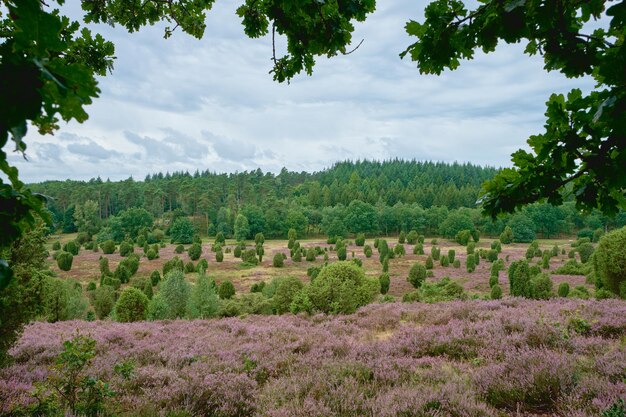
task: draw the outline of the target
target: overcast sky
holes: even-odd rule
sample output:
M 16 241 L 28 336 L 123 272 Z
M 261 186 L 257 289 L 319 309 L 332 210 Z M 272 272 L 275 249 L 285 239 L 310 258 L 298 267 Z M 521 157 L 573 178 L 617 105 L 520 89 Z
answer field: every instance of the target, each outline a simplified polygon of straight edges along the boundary
M 500 45 L 496 52 L 488 55 L 478 53 L 475 60 L 463 62 L 460 69 L 437 76 L 420 75 L 413 62 L 398 56 L 413 40 L 403 32 L 407 19 L 421 20 L 426 2 L 405 0 L 380 1 L 376 12 L 358 26 L 353 39 L 365 41 L 352 55 L 318 59 L 313 76 L 299 75 L 288 85 L 271 81 L 271 39 L 250 39 L 245 36 L 233 2 L 218 0 L 208 17 L 205 37 L 199 41 L 178 30 L 169 40 L 163 40 L 163 26 L 151 27 L 130 35 L 120 27 L 96 26 L 96 30 L 117 46 L 114 73 L 100 80 L 101 97 L 86 109 L 91 117 L 83 124 L 65 122 L 54 136 L 39 136 L 32 128 L 27 137 L 28 163 L 15 154 L 9 159 L 19 167 L 23 180 L 31 182 L 53 179 L 88 179 L 98 176 L 115 180 L 131 177 L 141 180 L 149 173 L 180 170 L 230 172 L 256 169 L 277 172 L 284 166 L 291 170 L 317 171 L 345 159 L 383 159 L 394 158 L 466 162 L 495 166 L 510 166 L 510 153 L 524 145 L 529 135 L 542 132 L 546 100 L 552 92 L 565 92 L 574 87 L 590 88 L 590 80 L 569 80 L 556 73 L 545 73 L 541 59 L 522 54 L 524 45 Z

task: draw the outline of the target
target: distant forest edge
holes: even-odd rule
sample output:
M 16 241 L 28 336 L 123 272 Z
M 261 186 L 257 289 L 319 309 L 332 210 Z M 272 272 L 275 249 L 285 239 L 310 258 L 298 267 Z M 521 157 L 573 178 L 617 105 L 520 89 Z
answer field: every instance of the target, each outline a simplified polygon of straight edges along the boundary
M 328 169 L 314 173 L 289 171 L 284 168 L 279 174 L 263 173 L 260 169 L 229 174 L 206 171 L 149 174 L 142 183 L 131 178 L 121 181 L 103 181 L 99 178 L 88 181 L 49 181 L 30 185 L 31 190 L 49 196 L 48 208 L 53 214 L 57 228 L 65 233 L 80 231 L 96 234 L 102 226 L 116 228 L 118 218 L 130 209 L 143 208 L 146 228 L 159 227 L 166 231 L 177 217 L 189 217 L 199 235 L 214 235 L 220 231 L 227 237 L 243 236 L 251 238 L 260 232 L 271 238 L 286 238 L 289 229 L 295 229 L 299 237 L 318 235 L 336 236 L 361 233 L 372 234 L 395 234 L 412 230 L 431 235 L 437 234 L 453 238 L 459 230 L 474 229 L 486 235 L 498 236 L 508 224 L 516 233 L 518 241 L 527 241 L 535 236 L 548 237 L 579 232 L 590 235 L 598 229 L 606 230 L 626 225 L 625 211 L 610 219 L 598 212 L 582 215 L 570 201 L 558 208 L 547 204 L 534 204 L 515 214 L 492 220 L 481 215 L 476 203 L 481 191 L 481 184 L 495 175 L 499 169 L 468 164 L 395 160 L 385 161 L 352 161 L 338 162 Z M 113 232 L 98 235 L 100 241 Z

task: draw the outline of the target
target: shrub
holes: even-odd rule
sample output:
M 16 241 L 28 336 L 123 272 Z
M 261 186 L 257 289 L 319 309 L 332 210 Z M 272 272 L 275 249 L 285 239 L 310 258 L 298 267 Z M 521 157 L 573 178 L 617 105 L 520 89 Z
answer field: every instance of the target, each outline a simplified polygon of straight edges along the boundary
M 188 308 L 188 316 L 193 319 L 199 318 L 203 319 L 217 316 L 220 308 L 220 302 L 216 292 L 216 286 L 213 280 L 206 275 L 201 273 L 191 291 Z
M 129 271 L 131 276 L 135 274 L 137 271 L 139 267 L 140 260 L 139 255 L 132 253 L 134 254 L 131 254 L 120 262 L 120 265 L 124 265 L 128 270 Z
M 54 241 L 52 245 L 52 250 L 56 251 L 61 250 L 61 245 L 59 241 Z
M 261 232 L 260 232 L 255 235 L 255 239 L 254 240 L 256 245 L 260 244 L 263 245 L 265 241 L 264 234 Z
M 112 254 L 115 252 L 116 248 L 115 242 L 112 240 L 106 240 L 100 244 L 100 248 L 101 248 L 104 254 Z
M 364 248 L 364 254 L 366 257 L 367 258 L 371 258 L 371 257 L 373 253 L 372 249 L 369 245 L 365 245 Z
M 471 242 L 467 244 L 467 251 L 466 249 L 467 254 L 473 254 L 475 250 L 476 244 L 475 246 L 475 242 Z
M 80 248 L 80 244 L 75 241 L 70 241 L 63 245 L 63 251 L 68 252 L 75 256 L 78 255 Z
M 153 259 L 157 258 L 157 252 L 153 249 L 151 248 L 147 250 L 146 255 L 147 259 L 150 260 L 155 260 Z
M 422 243 L 416 243 L 413 249 L 413 254 L 419 255 L 423 255 L 424 254 L 423 245 Z
M 262 244 L 257 244 L 256 247 L 256 254 L 258 257 L 259 262 L 262 262 L 263 257 L 265 252 L 263 247 Z
M 323 268 L 317 277 L 306 289 L 306 294 L 314 310 L 322 312 L 335 314 L 340 313 L 351 314 L 358 308 L 371 302 L 380 290 L 378 280 L 373 280 L 365 277 L 363 270 L 350 262 L 335 262 Z
M 390 258 L 386 257 L 383 262 L 382 267 L 382 272 L 388 272 L 389 268 L 389 259 Z
M 345 261 L 347 257 L 347 252 L 345 247 L 343 246 L 342 246 L 337 250 L 337 254 L 338 260 L 343 261 Z
M 134 250 L 133 245 L 125 241 L 120 244 L 119 249 L 120 256 L 125 257 L 134 252 Z
M 415 230 L 411 230 L 407 235 L 406 239 L 408 244 L 414 245 L 417 242 L 418 238 L 418 234 Z
M 494 249 L 489 249 L 491 250 L 487 251 L 486 258 L 489 262 L 495 262 L 498 258 L 498 251 Z
M 380 292 L 380 293 L 384 295 L 387 294 L 390 286 L 390 277 L 388 273 L 384 273 L 379 276 Z
M 450 249 L 449 251 L 448 249 L 448 260 L 450 264 L 454 263 L 456 254 L 454 249 Z
M 258 265 L 258 262 L 257 253 L 255 249 L 248 249 L 250 250 L 245 250 L 242 254 L 242 261 L 250 265 Z
M 204 273 L 208 268 L 209 265 L 207 259 L 203 258 L 201 259 L 200 259 L 196 266 L 196 271 L 200 273 Z
M 586 300 L 590 298 L 590 294 L 588 289 L 584 286 L 583 285 L 579 285 L 574 288 L 574 289 L 570 291 L 569 297 L 573 298 L 577 298 Z
M 430 270 L 434 268 L 433 260 L 432 256 L 428 256 L 425 262 L 425 266 L 427 270 Z
M 590 243 L 583 243 L 579 245 L 578 244 L 577 249 L 582 263 L 586 263 L 590 258 L 594 251 L 594 246 Z
M 92 292 L 92 291 L 96 290 L 97 287 L 95 282 L 91 281 L 93 282 L 89 282 L 86 289 L 88 292 Z
M 177 254 L 182 254 L 184 251 L 184 246 L 181 244 L 179 244 L 175 247 L 174 252 Z
M 555 244 L 552 248 L 550 252 L 550 256 L 552 257 L 555 257 L 559 255 L 560 250 L 557 244 Z
M 568 258 L 573 259 L 577 258 L 576 257 L 576 251 L 574 250 L 570 250 L 568 253 Z
M 225 238 L 224 233 L 220 231 L 216 234 L 215 241 L 216 244 L 223 245 L 225 242 Z
M 466 269 L 468 273 L 471 273 L 475 271 L 476 267 L 476 257 L 471 255 L 467 257 L 466 264 Z
M 302 260 L 302 253 L 301 248 L 298 248 L 293 252 L 292 259 L 295 262 L 301 262 Z M 344 260 L 346 256 L 345 253 L 345 248 L 341 248 L 344 250 L 343 254 Z M 338 255 L 339 257 L 339 252 Z
M 442 267 L 448 267 L 449 265 L 449 258 L 446 256 L 442 256 L 440 259 L 440 263 Z
M 124 264 L 120 263 L 114 272 L 113 277 L 119 280 L 121 284 L 129 282 L 129 280 L 131 276 L 132 275 L 128 269 Z
M 558 286 L 557 293 L 559 297 L 568 297 L 570 290 L 570 288 L 569 283 L 565 282 L 563 282 Z
M 531 278 L 530 269 L 527 261 L 522 260 L 512 262 L 509 268 L 508 273 L 510 288 L 510 294 L 513 296 L 531 297 Z
M 113 311 L 115 304 L 115 290 L 113 286 L 107 285 L 102 285 L 94 291 L 93 295 L 93 299 L 92 303 L 96 314 L 99 319 L 105 319 Z
M 355 245 L 358 246 L 364 246 L 365 242 L 365 235 L 362 233 L 359 234 L 358 233 L 355 239 Z
M 542 268 L 545 269 L 549 269 L 550 267 L 550 255 L 547 251 L 543 254 L 542 259 Z
M 425 302 L 431 303 L 443 301 L 448 301 L 467 298 L 462 286 L 448 277 L 444 277 L 440 281 L 433 283 L 424 283 L 419 290 L 419 300 Z
M 459 259 L 455 259 L 453 263 L 454 268 L 460 268 L 461 264 L 461 263 Z
M 434 261 L 435 260 L 439 260 L 440 256 L 440 250 L 438 247 L 434 246 L 432 246 L 431 249 L 431 255 Z
M 511 227 L 507 226 L 506 225 L 502 233 L 500 234 L 499 239 L 502 244 L 510 244 L 513 240 L 514 236 Z
M 159 281 L 160 283 L 161 278 L 160 274 L 158 270 L 153 270 L 150 276 L 150 278 L 151 284 L 154 286 L 158 285 Z
M 273 266 L 279 268 L 284 266 L 284 261 L 283 254 L 281 253 L 275 253 L 273 257 L 273 263 L 272 261 Z
M 251 287 L 250 292 L 255 293 L 257 292 L 260 293 L 262 292 L 266 284 L 265 281 L 261 281 L 259 282 L 255 282 Z
M 416 263 L 410 268 L 408 278 L 407 276 L 407 281 L 411 283 L 414 288 L 418 288 L 422 285 L 426 278 L 427 271 L 427 267 L 421 263 Z
M 283 314 L 290 311 L 290 307 L 296 294 L 302 291 L 303 285 L 300 279 L 292 276 L 281 278 L 279 278 L 276 283 L 276 289 L 271 301 L 272 301 L 272 309 L 277 314 Z
M 175 270 L 182 272 L 184 271 L 184 264 L 182 260 L 176 256 L 163 264 L 163 275 L 164 277 L 172 271 Z
M 220 250 L 221 251 L 217 251 L 215 255 L 216 259 L 216 262 L 220 263 L 223 262 L 224 257 L 224 253 Z
M 531 281 L 531 292 L 532 298 L 540 300 L 546 300 L 552 297 L 553 293 L 553 283 L 549 274 L 543 273 L 534 277 Z
M 622 294 L 622 289 L 625 285 L 626 279 L 626 243 L 626 227 L 608 233 L 601 238 L 594 256 L 594 269 L 600 281 L 605 288 L 615 294 L 625 298 L 626 294 Z
M 460 245 L 464 246 L 468 245 L 468 241 L 469 242 L 472 235 L 470 230 L 462 230 L 457 233 L 455 237 L 455 241 Z
M 593 233 L 592 241 L 598 243 L 601 238 L 604 234 L 604 230 L 601 228 L 597 228 Z
M 311 279 L 312 282 L 317 276 L 321 270 L 323 268 L 320 266 L 313 266 L 308 268 L 307 269 L 307 277 L 308 275 Z
M 406 235 L 404 231 L 401 231 L 399 235 L 398 242 L 398 243 L 403 244 L 405 243 L 406 239 Z
M 115 305 L 115 316 L 117 321 L 122 322 L 132 322 L 144 320 L 147 318 L 148 303 L 149 301 L 147 296 L 141 291 L 133 287 L 128 287 L 122 291 L 118 300 Z
M 71 270 L 72 265 L 73 261 L 73 256 L 71 253 L 67 252 L 61 252 L 57 254 L 56 259 L 58 267 L 63 271 L 67 271 Z
M 493 272 L 490 276 L 489 281 L 489 285 L 491 289 L 494 285 L 498 285 L 499 283 L 499 273 L 496 272 L 494 275 Z
M 197 243 L 194 243 L 189 247 L 188 251 L 188 255 L 191 260 L 195 261 L 199 259 L 202 253 L 202 248 L 201 244 Z
M 192 222 L 188 218 L 184 217 L 177 217 L 171 225 L 168 232 L 171 238 L 172 243 L 191 244 L 196 233 Z
M 359 267 L 362 267 L 362 263 L 361 259 L 357 258 L 352 258 L 351 261 L 353 263 Z
M 591 229 L 585 228 L 586 229 L 582 229 L 577 232 L 577 238 L 580 239 L 586 238 L 589 239 L 590 242 L 593 237 L 593 233 L 594 233 Z
M 316 253 L 314 248 L 308 248 L 306 254 L 306 261 L 313 262 L 311 261 L 315 261 L 316 257 Z
M 500 286 L 497 283 L 491 287 L 490 298 L 493 300 L 498 300 L 502 298 L 502 290 Z
M 196 271 L 196 268 L 193 262 L 191 261 L 190 261 L 186 263 L 184 267 L 184 272 L 187 273 L 191 273 Z
M 229 299 L 231 299 L 235 294 L 235 288 L 231 280 L 225 280 L 219 285 L 218 294 L 220 298 L 224 300 Z
M 176 269 L 171 271 L 165 275 L 163 281 L 161 282 L 157 296 L 153 297 L 153 301 L 158 296 L 162 297 L 163 301 L 166 306 L 166 313 L 165 318 L 172 319 L 181 318 L 185 316 L 190 295 L 191 290 L 191 286 L 185 279 L 185 277 L 182 271 Z
M 418 238 L 418 242 L 422 244 L 424 244 L 425 240 L 425 236 L 423 235 L 419 235 Z
M 492 249 L 497 251 L 497 253 L 500 253 L 502 250 L 501 243 L 499 240 L 495 240 L 491 242 L 490 247 Z

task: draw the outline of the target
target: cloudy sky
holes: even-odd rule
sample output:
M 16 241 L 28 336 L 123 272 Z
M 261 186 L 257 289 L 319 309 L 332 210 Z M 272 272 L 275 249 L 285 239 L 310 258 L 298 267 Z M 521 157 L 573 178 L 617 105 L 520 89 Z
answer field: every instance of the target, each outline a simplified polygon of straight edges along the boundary
M 395 0 L 379 2 L 377 11 L 358 27 L 353 39 L 365 41 L 354 54 L 318 60 L 312 77 L 300 75 L 288 85 L 271 81 L 271 39 L 247 39 L 235 11 L 237 3 L 218 1 L 207 19 L 207 30 L 202 40 L 197 40 L 179 31 L 165 41 L 162 26 L 150 27 L 130 35 L 122 28 L 98 26 L 94 29 L 116 44 L 116 58 L 114 73 L 100 80 L 101 96 L 87 110 L 91 117 L 84 124 L 67 123 L 53 136 L 39 136 L 33 129 L 28 133 L 28 163 L 15 154 L 9 158 L 19 167 L 23 179 L 30 182 L 52 179 L 87 179 L 98 176 L 115 180 L 131 177 L 140 180 L 152 172 L 196 169 L 229 172 L 257 169 L 277 172 L 284 166 L 291 170 L 317 171 L 345 159 L 380 159 L 395 158 L 467 162 L 495 166 L 510 166 L 510 153 L 523 146 L 528 136 L 542 131 L 544 104 L 551 92 L 565 92 L 574 87 L 590 88 L 589 80 L 569 80 L 555 73 L 547 74 L 540 59 L 522 54 L 524 45 L 501 45 L 494 54 L 478 54 L 475 60 L 461 63 L 461 69 L 438 76 L 420 75 L 413 62 L 398 56 L 412 41 L 402 29 L 408 19 L 421 20 L 426 1 Z M 68 11 L 76 17 L 77 10 Z

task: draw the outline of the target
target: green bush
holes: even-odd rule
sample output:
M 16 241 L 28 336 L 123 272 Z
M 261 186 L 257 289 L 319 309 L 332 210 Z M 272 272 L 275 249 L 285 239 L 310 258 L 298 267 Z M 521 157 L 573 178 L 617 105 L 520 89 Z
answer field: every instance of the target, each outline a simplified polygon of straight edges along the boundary
M 491 287 L 490 298 L 493 300 L 498 300 L 502 298 L 502 288 L 497 284 L 496 284 Z
M 259 282 L 255 282 L 251 287 L 251 288 L 250 292 L 254 293 L 256 292 L 261 293 L 263 290 L 266 284 L 265 281 L 261 281 Z
M 550 267 L 550 254 L 546 251 L 542 256 L 542 268 L 545 269 L 549 269 Z
M 497 273 L 495 274 L 491 274 L 489 280 L 489 285 L 491 289 L 494 285 L 498 285 L 499 283 L 499 274 Z
M 390 286 L 390 277 L 388 273 L 384 273 L 379 276 L 380 292 L 380 293 L 384 295 L 387 294 Z
M 307 277 L 308 275 L 311 279 L 312 282 L 319 274 L 320 271 L 321 273 L 322 266 L 312 266 L 308 268 L 307 269 Z
M 188 251 L 188 255 L 191 260 L 194 261 L 198 260 L 202 254 L 202 248 L 201 244 L 195 243 L 189 247 Z
M 161 276 L 158 270 L 153 270 L 150 276 L 150 280 L 153 286 L 157 286 L 161 279 Z
M 494 240 L 493 242 L 492 240 L 490 247 L 498 253 L 499 253 L 502 251 L 501 242 L 498 240 Z
M 590 274 L 592 271 L 593 267 L 591 263 L 583 264 L 579 263 L 574 259 L 569 260 L 554 271 L 555 274 L 566 275 L 579 275 L 584 276 Z
M 350 262 L 335 262 L 323 268 L 317 277 L 306 289 L 306 295 L 310 302 L 313 309 L 324 313 L 341 314 L 351 314 L 358 308 L 371 302 L 380 291 L 378 280 L 365 277 L 363 270 Z
M 203 258 L 201 259 L 200 259 L 196 266 L 196 271 L 200 273 L 204 273 L 208 268 L 209 265 L 207 259 Z
M 132 322 L 144 320 L 147 318 L 148 305 L 149 301 L 146 295 L 141 291 L 133 287 L 129 287 L 124 289 L 115 305 L 115 317 L 118 322 Z
M 274 267 L 280 268 L 284 266 L 284 259 L 283 254 L 279 252 L 279 253 L 274 254 L 272 263 Z
M 512 243 L 514 237 L 513 234 L 511 227 L 507 226 L 506 226 L 503 231 L 500 235 L 499 238 L 501 243 L 504 244 L 508 244 Z
M 183 245 L 181 244 L 179 244 L 175 247 L 174 252 L 174 253 L 178 254 L 182 254 L 184 251 L 185 250 Z
M 455 237 L 455 241 L 460 245 L 464 246 L 468 245 L 472 235 L 470 230 L 462 230 L 457 233 Z
M 99 320 L 105 319 L 113 311 L 115 304 L 115 287 L 108 285 L 102 285 L 94 291 L 93 295 L 93 299 L 92 303 L 96 314 Z
M 434 246 L 432 246 L 431 249 L 431 255 L 434 261 L 435 260 L 439 260 L 440 256 L 440 250 L 438 247 Z
M 358 246 L 364 246 L 365 242 L 365 235 L 362 233 L 358 233 L 355 239 L 355 245 Z
M 88 292 L 92 292 L 92 291 L 96 290 L 97 286 L 95 282 L 91 281 L 93 282 L 89 282 L 86 289 Z
M 191 260 L 184 265 L 184 272 L 187 273 L 191 273 L 196 271 L 196 268 L 193 262 Z
M 430 270 L 434 268 L 433 260 L 432 256 L 428 256 L 425 262 L 425 266 L 427 270 Z
M 599 280 L 606 289 L 623 298 L 626 298 L 623 289 L 625 287 L 626 277 L 626 227 L 605 234 L 600 240 L 594 258 L 594 268 Z
M 448 249 L 448 260 L 450 264 L 453 264 L 455 260 L 455 257 L 456 253 L 454 249 L 450 249 L 449 251 Z
M 259 244 L 263 245 L 265 241 L 264 234 L 261 232 L 257 233 L 256 234 L 254 240 L 256 245 L 260 245 Z
M 220 308 L 220 302 L 216 290 L 216 286 L 213 280 L 206 275 L 201 273 L 191 291 L 188 307 L 188 316 L 193 319 L 199 318 L 203 319 L 217 316 Z
M 460 268 L 461 264 L 461 263 L 459 259 L 455 259 L 453 263 L 454 268 Z
M 63 251 L 68 252 L 75 256 L 78 255 L 80 248 L 80 244 L 75 241 L 70 241 L 63 245 Z
M 67 271 L 71 270 L 72 265 L 73 261 L 73 256 L 71 253 L 67 252 L 61 252 L 57 254 L 56 259 L 58 267 L 63 271 Z
M 528 262 L 524 260 L 513 261 L 509 267 L 508 273 L 510 288 L 510 294 L 513 296 L 532 297 L 531 274 Z
M 582 263 L 587 263 L 594 251 L 594 246 L 590 243 L 583 243 L 579 245 L 578 244 L 577 249 Z
M 418 288 L 422 285 L 426 278 L 427 271 L 427 267 L 421 263 L 417 263 L 413 264 L 409 271 L 409 276 L 408 274 L 407 280 L 414 288 Z
M 541 273 L 533 278 L 531 281 L 531 294 L 533 299 L 543 300 L 547 300 L 553 296 L 553 283 L 549 274 Z
M 345 247 L 343 246 L 337 250 L 337 256 L 339 261 L 345 261 L 347 257 L 347 252 Z
M 256 249 L 248 249 L 250 250 L 246 250 L 243 252 L 241 257 L 243 262 L 250 265 L 258 265 L 259 262 L 257 257 L 257 253 Z
M 558 256 L 560 251 L 558 246 L 556 243 L 552 248 L 550 252 L 551 257 L 554 257 Z
M 155 250 L 151 248 L 147 250 L 146 255 L 147 259 L 149 260 L 153 260 L 157 258 L 157 252 L 153 251 Z
M 116 248 L 115 242 L 112 240 L 106 240 L 100 244 L 100 248 L 101 248 L 104 254 L 112 254 L 115 252 Z
M 122 284 L 127 283 L 129 282 L 130 278 L 132 275 L 128 269 L 124 264 L 120 263 L 117 267 L 113 274 L 114 278 L 119 280 Z
M 388 272 L 389 268 L 389 259 L 390 258 L 386 257 L 383 262 L 382 267 L 382 272 Z
M 175 269 L 166 274 L 159 286 L 159 293 L 151 300 L 153 301 L 157 298 L 161 298 L 166 308 L 165 317 L 161 318 L 173 319 L 185 317 L 191 292 L 191 285 L 185 279 L 184 273 L 181 270 Z
M 170 227 L 168 233 L 170 235 L 172 243 L 189 244 L 193 242 L 194 235 L 196 234 L 195 229 L 192 222 L 188 218 L 184 217 L 177 217 L 174 221 Z
M 448 267 L 449 265 L 449 258 L 446 256 L 442 256 L 440 259 L 440 263 L 442 267 Z
M 371 257 L 373 253 L 372 249 L 369 245 L 365 245 L 364 248 L 364 254 L 366 257 L 367 258 L 371 258 Z
M 569 283 L 565 282 L 563 282 L 558 286 L 557 293 L 559 297 L 568 297 L 570 290 L 570 288 Z
M 219 250 L 221 251 L 217 251 L 215 255 L 216 258 L 216 262 L 220 263 L 223 262 L 224 256 L 224 255 L 223 251 Z
M 131 244 L 126 241 L 125 241 L 120 244 L 119 249 L 120 256 L 125 257 L 134 252 L 134 248 L 132 244 Z
M 52 245 L 52 250 L 56 251 L 61 250 L 61 245 L 59 241 L 54 241 Z
M 423 244 L 421 243 L 416 243 L 413 249 L 413 254 L 418 255 L 423 255 L 424 253 Z
M 469 254 L 473 254 L 475 250 L 476 245 L 475 242 L 470 242 L 467 244 L 467 248 L 466 253 Z
M 406 239 L 408 244 L 409 244 L 413 245 L 417 243 L 418 239 L 418 234 L 415 230 L 411 230 L 407 235 Z
M 598 243 L 601 238 L 604 234 L 604 230 L 601 228 L 597 228 L 593 233 L 592 241 Z
M 277 314 L 283 314 L 290 311 L 290 307 L 296 294 L 302 291 L 303 285 L 300 279 L 292 276 L 277 279 L 275 292 L 271 300 L 273 311 Z
M 399 243 L 395 246 L 393 251 L 396 256 L 399 257 L 403 256 L 407 253 L 406 252 L 404 245 Z
M 570 250 L 568 253 L 568 258 L 573 259 L 577 258 L 576 257 L 576 251 L 574 250 Z
M 220 298 L 224 300 L 229 299 L 231 299 L 235 294 L 235 288 L 231 280 L 225 280 L 219 285 L 218 294 Z
M 471 273 L 475 271 L 476 267 L 476 257 L 472 255 L 468 255 L 467 257 L 466 264 L 466 269 L 468 273 Z
M 131 276 L 135 274 L 138 270 L 140 261 L 139 255 L 138 255 L 134 253 L 132 254 L 131 254 L 120 262 L 120 265 L 124 265 L 128 270 L 129 271 Z
M 177 270 L 181 272 L 185 271 L 184 270 L 184 264 L 182 260 L 176 256 L 171 259 L 165 262 L 163 266 L 163 275 L 164 277 L 172 271 Z
M 433 283 L 424 283 L 419 290 L 419 300 L 423 302 L 433 303 L 443 301 L 449 301 L 467 298 L 462 286 L 448 277 L 444 277 L 440 281 Z
M 489 249 L 491 250 L 487 251 L 486 259 L 490 262 L 495 262 L 498 258 L 498 251 L 495 249 Z
M 306 254 L 306 261 L 311 262 L 316 260 L 316 253 L 314 248 L 308 248 Z

